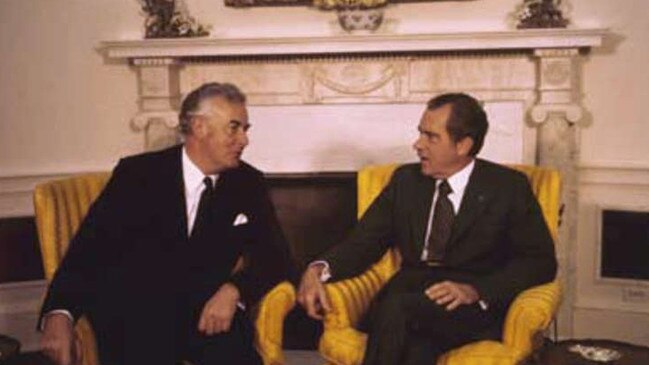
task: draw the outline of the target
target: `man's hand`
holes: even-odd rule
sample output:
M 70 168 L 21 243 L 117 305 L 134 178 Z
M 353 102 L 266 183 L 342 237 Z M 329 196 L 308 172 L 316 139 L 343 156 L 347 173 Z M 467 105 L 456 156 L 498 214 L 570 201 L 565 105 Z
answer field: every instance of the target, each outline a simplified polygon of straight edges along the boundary
M 75 335 L 72 322 L 65 314 L 55 313 L 46 316 L 44 319 L 44 325 L 41 340 L 41 351 L 57 365 L 74 365 L 81 363 L 81 348 L 79 340 Z
M 229 331 L 234 314 L 236 310 L 237 303 L 241 297 L 237 287 L 230 283 L 224 283 L 217 291 L 204 305 L 198 324 L 198 330 L 202 333 L 209 336 Z
M 476 289 L 472 286 L 468 284 L 464 284 L 451 281 L 442 281 L 431 286 L 424 292 L 428 297 L 437 304 L 441 306 L 445 306 L 447 311 L 451 311 L 462 305 L 473 304 L 479 300 L 479 295 Z
M 304 274 L 303 274 L 298 292 L 298 301 L 306 310 L 308 315 L 313 318 L 319 320 L 323 320 L 323 312 L 328 312 L 330 307 L 327 295 L 323 285 L 320 280 L 320 276 L 325 266 L 321 264 L 316 264 L 308 267 Z

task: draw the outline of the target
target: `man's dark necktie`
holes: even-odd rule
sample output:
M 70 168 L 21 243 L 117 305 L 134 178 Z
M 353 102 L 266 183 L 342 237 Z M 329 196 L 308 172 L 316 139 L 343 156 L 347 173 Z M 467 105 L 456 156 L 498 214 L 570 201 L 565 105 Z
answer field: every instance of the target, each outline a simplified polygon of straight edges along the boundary
M 205 188 L 202 193 L 200 198 L 196 215 L 191 235 L 192 239 L 197 238 L 203 235 L 211 220 L 212 210 L 212 206 L 211 202 L 214 195 L 214 186 L 212 181 L 209 177 L 205 177 L 203 181 Z
M 452 204 L 448 196 L 452 190 L 446 179 L 442 181 L 438 187 L 438 194 L 434 209 L 433 220 L 431 227 L 431 231 L 428 242 L 428 253 L 426 261 L 429 263 L 440 263 L 443 259 L 447 243 L 450 237 L 453 221 L 455 216 Z

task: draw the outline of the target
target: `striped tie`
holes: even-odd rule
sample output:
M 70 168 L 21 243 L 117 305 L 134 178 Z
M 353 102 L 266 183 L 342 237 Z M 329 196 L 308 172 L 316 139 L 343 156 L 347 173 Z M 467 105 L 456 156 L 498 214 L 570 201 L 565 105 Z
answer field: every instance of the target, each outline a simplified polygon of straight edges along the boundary
M 434 209 L 433 222 L 432 221 L 431 231 L 427 246 L 428 248 L 428 256 L 426 260 L 429 263 L 438 263 L 442 262 L 444 255 L 446 246 L 450 237 L 453 221 L 455 216 L 452 204 L 448 196 L 452 190 L 446 179 L 441 181 L 438 188 L 438 194 Z

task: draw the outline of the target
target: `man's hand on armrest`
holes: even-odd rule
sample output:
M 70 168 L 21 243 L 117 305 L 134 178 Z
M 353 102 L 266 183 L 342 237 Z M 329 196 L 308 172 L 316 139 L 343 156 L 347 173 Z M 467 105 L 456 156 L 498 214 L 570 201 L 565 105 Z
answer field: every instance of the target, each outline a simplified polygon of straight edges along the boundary
M 315 262 L 308 267 L 302 276 L 298 292 L 298 301 L 306 310 L 308 315 L 314 319 L 323 320 L 323 313 L 330 311 L 330 306 L 328 298 L 322 282 L 323 277 L 328 276 L 323 274 L 328 268 L 328 264 L 321 262 Z
M 472 285 L 450 281 L 443 281 L 431 285 L 425 292 L 429 299 L 436 302 L 439 306 L 444 306 L 446 310 L 451 311 L 462 305 L 467 305 L 475 303 L 480 299 L 478 292 Z M 482 302 L 480 306 L 484 309 Z
M 202 333 L 209 336 L 229 331 L 240 297 L 239 291 L 235 285 L 231 283 L 224 283 L 204 305 L 198 325 L 198 330 Z
M 74 365 L 81 363 L 81 348 L 80 343 L 74 332 L 74 324 L 69 315 L 59 311 L 54 311 L 44 315 L 42 328 L 43 332 L 41 339 L 41 349 L 43 353 L 58 365 Z

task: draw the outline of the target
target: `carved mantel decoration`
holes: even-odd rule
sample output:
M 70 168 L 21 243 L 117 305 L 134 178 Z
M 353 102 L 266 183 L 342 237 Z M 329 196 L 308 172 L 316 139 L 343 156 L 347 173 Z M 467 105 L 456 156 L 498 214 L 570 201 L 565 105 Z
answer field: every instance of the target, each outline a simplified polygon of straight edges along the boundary
M 102 42 L 101 47 L 107 58 L 128 60 L 138 75 L 140 109 L 131 124 L 144 135 L 144 150 L 156 149 L 177 142 L 177 110 L 182 96 L 206 81 L 213 80 L 236 83 L 248 94 L 250 106 L 286 106 L 333 104 L 361 105 L 374 104 L 422 104 L 429 98 L 442 92 L 457 91 L 469 92 L 487 103 L 517 102 L 523 105 L 528 139 L 524 140 L 524 162 L 552 166 L 563 173 L 565 210 L 558 251 L 559 261 L 563 271 L 571 271 L 576 233 L 576 203 L 578 146 L 577 141 L 584 114 L 578 80 L 581 75 L 581 63 L 590 48 L 599 47 L 607 33 L 605 29 L 535 29 L 511 31 L 445 34 L 391 35 L 366 35 L 265 39 L 164 39 Z M 567 303 L 571 303 L 574 283 L 561 273 L 564 283 Z M 572 323 L 568 317 L 563 324 Z

